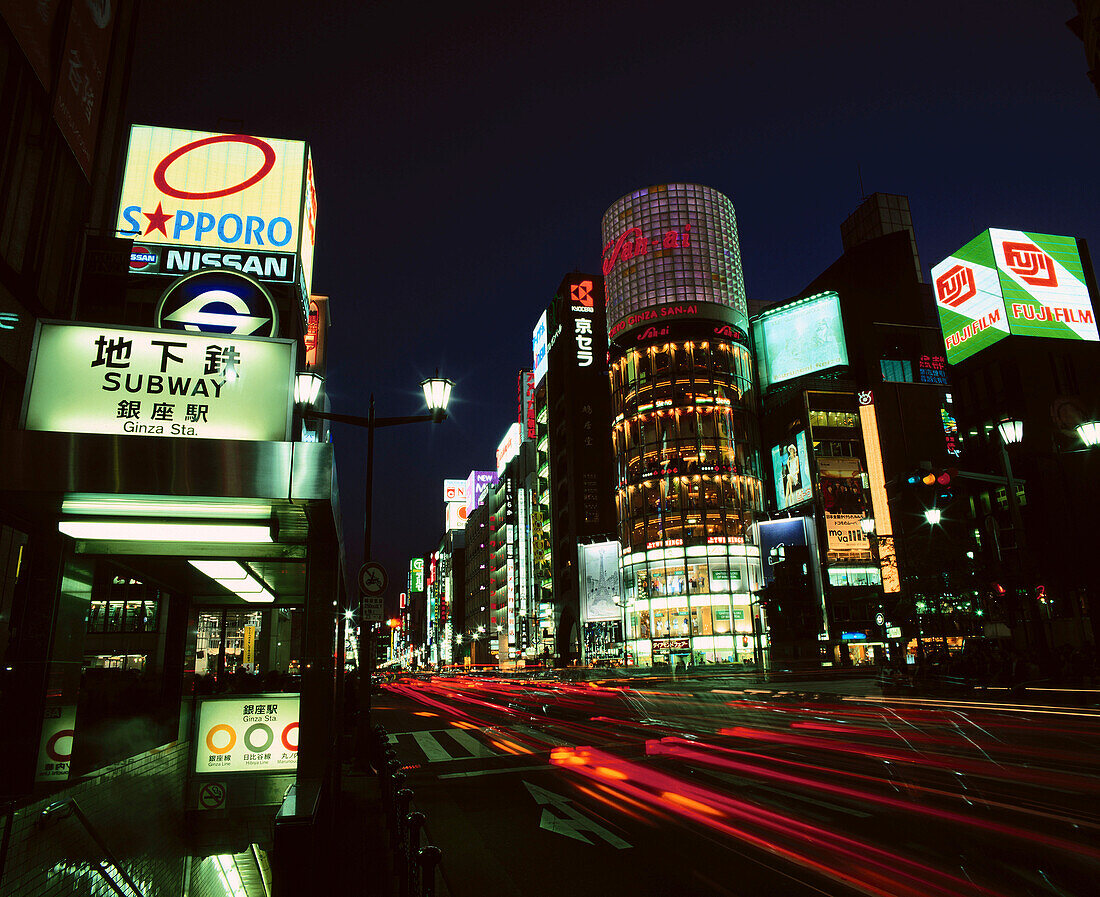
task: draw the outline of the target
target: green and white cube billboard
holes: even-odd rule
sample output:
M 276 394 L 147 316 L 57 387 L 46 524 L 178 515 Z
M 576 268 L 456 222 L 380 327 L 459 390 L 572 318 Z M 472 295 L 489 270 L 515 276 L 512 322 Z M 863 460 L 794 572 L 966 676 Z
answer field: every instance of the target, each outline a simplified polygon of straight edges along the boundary
M 948 361 L 955 364 L 1009 335 L 1100 341 L 1076 240 L 1072 237 L 990 228 L 977 236 L 931 270 Z

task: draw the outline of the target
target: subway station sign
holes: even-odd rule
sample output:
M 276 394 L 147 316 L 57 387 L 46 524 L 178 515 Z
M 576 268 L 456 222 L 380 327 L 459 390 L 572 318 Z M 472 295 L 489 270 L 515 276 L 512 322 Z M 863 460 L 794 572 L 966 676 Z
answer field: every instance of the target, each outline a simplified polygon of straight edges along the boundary
M 196 774 L 218 774 L 244 772 L 268 773 L 296 770 L 299 732 L 299 694 L 274 693 L 225 698 L 204 698 L 199 705 L 195 745 L 196 756 L 194 770 Z
M 37 329 L 23 412 L 25 429 L 62 432 L 265 441 L 288 441 L 292 406 L 295 345 L 291 340 L 256 339 L 242 336 L 117 327 L 85 323 L 41 322 Z
M 1096 341 L 1100 339 L 1076 240 L 1072 237 L 991 228 L 984 231 L 932 269 L 933 286 L 949 363 L 957 363 L 1009 335 Z

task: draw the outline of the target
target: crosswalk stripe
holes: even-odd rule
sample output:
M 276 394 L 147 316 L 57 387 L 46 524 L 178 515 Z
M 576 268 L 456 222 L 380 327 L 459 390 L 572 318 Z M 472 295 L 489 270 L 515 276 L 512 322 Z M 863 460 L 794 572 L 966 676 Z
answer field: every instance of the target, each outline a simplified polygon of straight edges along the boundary
M 419 731 L 411 734 L 427 758 L 429 762 L 434 762 L 454 759 L 432 735 L 431 733 L 424 731 Z
M 493 757 L 498 754 L 488 748 L 468 733 L 460 729 L 455 729 L 448 732 L 450 736 L 463 747 L 467 749 L 475 757 Z

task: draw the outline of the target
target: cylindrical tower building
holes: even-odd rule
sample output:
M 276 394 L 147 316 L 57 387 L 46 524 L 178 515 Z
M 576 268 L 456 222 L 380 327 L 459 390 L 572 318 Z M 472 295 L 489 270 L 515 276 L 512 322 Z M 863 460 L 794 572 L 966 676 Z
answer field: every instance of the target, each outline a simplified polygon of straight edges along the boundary
M 762 507 L 754 368 L 749 343 L 746 303 L 733 203 L 711 187 L 671 183 L 635 192 L 616 201 L 603 216 L 603 269 L 606 287 L 614 448 L 617 465 L 617 501 L 627 648 L 638 664 L 670 664 L 753 660 L 757 655 L 750 587 L 759 580 L 759 554 L 749 528 Z

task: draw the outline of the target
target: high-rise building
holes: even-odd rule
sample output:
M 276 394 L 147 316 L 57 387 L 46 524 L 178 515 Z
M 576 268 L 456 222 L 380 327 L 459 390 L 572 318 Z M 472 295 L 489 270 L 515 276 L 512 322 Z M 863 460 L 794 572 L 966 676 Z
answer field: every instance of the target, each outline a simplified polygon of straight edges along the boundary
M 923 278 L 908 196 L 876 192 L 864 199 L 858 207 L 840 225 L 843 247 L 847 251 L 870 240 L 895 232 L 902 231 L 908 233 L 917 280 L 921 282 Z
M 603 216 L 602 233 L 610 366 L 612 436 L 616 469 L 616 498 L 628 662 L 677 665 L 705 661 L 752 660 L 757 650 L 751 591 L 760 578 L 760 553 L 751 528 L 763 507 L 755 381 L 734 208 L 728 198 L 709 187 L 670 183 L 637 191 L 617 200 Z
M 585 623 L 582 604 L 581 545 L 613 541 L 616 527 L 612 498 L 615 479 L 609 438 L 610 414 L 607 380 L 607 343 L 603 277 L 575 271 L 565 276 L 535 329 L 535 443 L 537 479 L 531 496 L 532 570 L 538 596 L 538 627 L 543 649 L 560 664 L 582 659 Z M 621 646 L 621 634 L 614 640 Z

